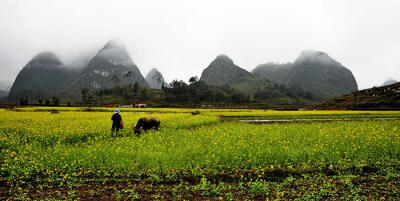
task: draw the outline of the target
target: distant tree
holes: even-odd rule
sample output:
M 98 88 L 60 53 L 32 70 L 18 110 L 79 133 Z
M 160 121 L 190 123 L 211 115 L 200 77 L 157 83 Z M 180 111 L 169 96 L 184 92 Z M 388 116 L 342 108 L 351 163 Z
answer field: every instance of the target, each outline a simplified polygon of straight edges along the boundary
M 307 99 L 311 100 L 314 99 L 314 95 L 310 92 L 306 92 L 304 97 Z
M 38 104 L 41 105 L 43 104 L 43 100 L 42 99 L 38 99 Z
M 183 80 L 181 80 L 177 81 L 179 80 L 173 80 L 170 85 L 171 88 L 178 89 L 183 89 L 188 86 L 187 85 Z
M 28 104 L 28 102 L 25 98 L 21 97 L 19 101 L 19 105 L 22 106 L 24 106 Z
M 234 92 L 231 96 L 232 97 L 232 101 L 235 103 L 244 103 L 248 102 L 249 98 L 248 96 L 243 93 L 238 92 Z
M 87 102 L 90 103 L 94 102 L 95 101 L 96 101 L 94 96 L 90 94 L 88 97 L 88 98 Z
M 48 99 L 45 100 L 45 105 L 48 106 L 49 106 L 51 101 Z
M 198 83 L 198 77 L 197 76 L 193 76 L 195 77 L 191 77 L 189 80 L 189 83 L 192 84 L 196 83 L 197 81 Z
M 89 90 L 85 88 L 83 89 L 81 89 L 82 102 L 85 103 L 87 101 Z
M 169 96 L 168 99 L 173 102 L 178 102 L 183 103 L 188 101 L 189 99 L 189 88 L 187 84 L 182 80 L 173 80 L 170 84 L 170 88 L 165 89 L 168 94 L 169 92 Z
M 133 92 L 136 93 L 139 91 L 139 85 L 136 81 L 133 87 Z
M 146 88 L 142 88 L 141 90 L 140 88 L 139 95 L 139 99 L 143 101 L 147 100 L 148 98 L 148 93 Z
M 122 94 L 125 99 L 128 99 L 130 95 L 130 92 L 133 91 L 133 87 L 130 83 L 130 85 L 127 85 L 122 88 Z
M 54 106 L 59 106 L 60 104 L 60 99 L 58 97 L 54 96 L 52 98 L 52 102 Z

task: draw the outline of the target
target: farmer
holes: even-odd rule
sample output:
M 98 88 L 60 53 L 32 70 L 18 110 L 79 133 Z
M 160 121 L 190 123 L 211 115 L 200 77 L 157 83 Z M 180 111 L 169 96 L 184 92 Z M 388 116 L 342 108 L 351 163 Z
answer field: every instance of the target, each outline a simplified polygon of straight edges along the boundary
M 123 127 L 123 123 L 121 115 L 120 114 L 119 115 L 120 111 L 119 109 L 116 109 L 114 113 L 111 118 L 111 119 L 113 122 L 112 124 L 111 135 L 113 138 L 113 134 L 114 132 L 118 133 L 119 129 L 122 129 Z

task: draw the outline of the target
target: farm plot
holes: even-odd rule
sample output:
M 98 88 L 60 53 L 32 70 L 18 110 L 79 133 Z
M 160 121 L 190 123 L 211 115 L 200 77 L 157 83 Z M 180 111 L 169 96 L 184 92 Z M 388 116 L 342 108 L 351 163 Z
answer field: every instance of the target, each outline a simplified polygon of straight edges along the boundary
M 40 111 L 31 111 L 21 112 L 2 110 L 0 114 L 0 198 L 11 199 L 134 199 L 202 199 L 206 200 L 215 199 L 260 199 L 271 198 L 292 199 L 296 198 L 309 199 L 395 199 L 400 197 L 399 183 L 400 177 L 400 120 L 385 120 L 379 121 L 369 120 L 256 125 L 234 121 L 222 123 L 219 117 L 223 112 L 240 116 L 240 111 L 217 111 L 206 110 L 197 115 L 186 113 L 122 113 L 124 122 L 129 125 L 143 116 L 157 116 L 162 122 L 160 131 L 146 133 L 139 137 L 133 135 L 129 126 L 120 133 L 120 137 L 112 138 L 110 132 L 110 117 L 112 113 L 102 112 L 91 112 L 63 111 L 56 113 Z M 281 112 L 282 116 L 305 115 L 301 112 Z M 369 112 L 375 114 L 393 116 L 397 112 Z M 343 112 L 347 115 L 358 115 L 358 112 Z M 340 111 L 330 115 L 342 115 Z M 269 111 L 278 116 L 280 112 Z M 244 111 L 242 115 L 246 116 L 249 111 Z M 305 114 L 312 117 L 312 111 Z M 252 111 L 259 114 L 264 111 Z M 316 111 L 316 115 L 323 113 Z

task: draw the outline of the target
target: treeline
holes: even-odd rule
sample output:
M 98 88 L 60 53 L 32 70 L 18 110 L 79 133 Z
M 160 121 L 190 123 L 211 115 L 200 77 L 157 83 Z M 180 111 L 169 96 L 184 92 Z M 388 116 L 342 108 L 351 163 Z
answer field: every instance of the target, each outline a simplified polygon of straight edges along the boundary
M 316 97 L 310 92 L 303 89 L 302 87 L 294 85 L 290 85 L 288 86 L 284 84 L 272 83 L 269 84 L 271 85 L 267 85 L 256 91 L 255 95 L 254 95 L 257 101 L 263 101 L 263 100 L 281 96 L 283 94 L 291 98 L 298 99 L 303 99 L 312 100 Z
M 165 106 L 188 105 L 213 104 L 223 105 L 224 104 L 245 104 L 268 103 L 271 99 L 284 98 L 291 99 L 295 101 L 305 100 L 311 100 L 314 98 L 312 93 L 305 91 L 300 87 L 292 86 L 288 86 L 281 84 L 264 83 L 255 93 L 243 92 L 236 89 L 228 85 L 216 86 L 211 86 L 200 80 L 196 77 L 190 77 L 188 84 L 182 80 L 174 80 L 167 86 L 163 86 L 161 90 L 157 89 L 151 89 L 143 87 L 136 83 L 133 86 L 132 84 L 121 87 L 116 86 L 112 88 L 102 89 L 98 90 L 93 93 L 88 90 L 82 90 L 82 103 L 87 104 L 105 104 L 108 99 L 111 104 L 111 98 L 119 97 L 118 104 L 135 104 L 140 102 L 149 103 L 154 103 Z
M 165 102 L 170 103 L 178 103 L 182 104 L 189 103 L 199 104 L 202 103 L 213 103 L 211 104 L 220 103 L 248 103 L 250 100 L 250 95 L 238 91 L 234 89 L 228 85 L 218 86 L 212 86 L 206 85 L 203 81 L 199 81 L 197 77 L 193 77 L 189 79 L 189 84 L 187 84 L 182 80 L 175 80 L 170 83 L 168 88 L 164 88 L 163 90 L 165 93 Z
M 53 96 L 49 98 L 44 99 L 40 98 L 30 98 L 26 96 L 27 97 L 21 97 L 18 102 L 20 106 L 34 105 L 37 106 L 59 106 L 61 102 L 60 98 L 56 96 Z M 69 105 L 70 105 L 70 102 L 66 103 Z
M 221 103 L 247 103 L 251 99 L 249 95 L 235 90 L 228 85 L 220 86 L 210 86 L 201 81 L 199 81 L 197 77 L 191 77 L 188 84 L 182 80 L 174 80 L 167 86 L 161 88 L 163 89 L 152 89 L 145 87 L 143 87 L 136 83 L 133 85 L 131 84 L 120 87 L 115 85 L 113 88 L 106 88 L 94 91 L 94 92 L 86 89 L 82 89 L 81 94 L 82 100 L 82 104 L 88 105 L 105 104 L 113 102 L 111 98 L 121 104 L 152 103 L 165 106 L 180 105 L 210 104 Z
M 264 103 L 276 98 L 287 97 L 297 100 L 304 99 L 313 100 L 314 96 L 309 92 L 297 86 L 288 86 L 281 84 L 273 84 L 268 82 L 265 84 L 260 83 L 260 88 L 254 93 L 245 93 L 233 88 L 229 85 L 215 86 L 209 86 L 202 81 L 198 81 L 197 77 L 191 77 L 188 84 L 181 80 L 175 80 L 171 83 L 169 88 L 165 88 L 164 91 L 166 94 L 165 102 L 176 102 L 183 103 L 187 102 L 196 103 L 231 103 L 235 104 Z
M 313 94 L 297 86 L 288 86 L 281 84 L 267 82 L 261 82 L 259 87 L 256 91 L 250 92 L 246 92 L 240 91 L 228 85 L 216 86 L 211 86 L 200 80 L 196 77 L 190 77 L 188 84 L 182 80 L 175 80 L 161 89 L 151 89 L 147 87 L 141 86 L 137 83 L 123 86 L 115 86 L 112 88 L 106 88 L 95 90 L 81 89 L 80 94 L 81 99 L 72 101 L 66 98 L 61 101 L 59 97 L 53 96 L 46 99 L 34 98 L 36 99 L 20 98 L 19 105 L 31 105 L 58 106 L 62 103 L 68 106 L 74 105 L 75 106 L 87 105 L 96 106 L 113 105 L 117 104 L 122 105 L 134 105 L 138 103 L 145 103 L 149 105 L 156 105 L 165 107 L 206 105 L 224 105 L 273 104 L 277 104 L 276 100 L 281 101 L 282 99 L 295 104 L 304 105 L 304 100 L 311 101 L 314 99 Z

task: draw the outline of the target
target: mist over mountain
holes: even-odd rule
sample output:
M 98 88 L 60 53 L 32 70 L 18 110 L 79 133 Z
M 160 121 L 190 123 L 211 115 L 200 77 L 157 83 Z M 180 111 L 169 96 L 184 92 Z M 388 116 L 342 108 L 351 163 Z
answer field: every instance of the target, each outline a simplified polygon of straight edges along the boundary
M 124 45 L 120 41 L 113 39 L 108 42 L 89 62 L 87 66 L 83 70 L 80 79 L 78 83 L 79 87 L 84 88 L 95 89 L 106 88 L 110 88 L 114 86 L 121 86 L 129 84 L 133 84 L 137 83 L 142 86 L 149 86 L 137 66 L 133 62 L 130 57 Z
M 7 81 L 0 81 L 0 90 L 7 91 L 8 92 L 10 90 L 12 83 L 11 83 Z
M 306 90 L 312 92 L 316 98 L 323 99 L 329 98 L 346 94 L 358 90 L 357 83 L 351 71 L 333 59 L 323 52 L 311 50 L 305 50 L 297 57 L 294 63 L 280 64 L 276 64 L 268 63 L 257 66 L 252 72 L 253 74 L 265 79 L 275 82 L 289 85 L 293 85 L 301 87 Z
M 152 68 L 148 73 L 145 78 L 150 87 L 154 89 L 161 89 L 164 87 L 162 86 L 167 87 L 168 85 L 165 81 L 162 75 L 156 68 Z
M 93 89 L 93 90 L 137 83 L 146 88 L 148 85 L 137 66 L 133 62 L 130 57 L 123 44 L 116 40 L 111 40 L 93 57 L 89 59 L 90 54 L 84 54 L 75 61 L 67 66 L 59 59 L 55 53 L 51 52 L 43 52 L 37 55 L 26 64 L 24 68 L 20 71 L 11 88 L 8 99 L 11 101 L 15 101 L 21 98 L 42 99 L 54 96 L 66 97 L 75 96 L 79 96 L 82 89 Z
M 88 51 L 80 52 L 80 54 L 76 55 L 76 56 L 69 59 L 65 64 L 67 67 L 75 69 L 81 69 L 86 68 L 92 58 L 97 54 L 98 50 L 94 51 L 95 50 L 90 50 Z
M 305 104 L 352 92 L 357 90 L 357 84 L 351 71 L 346 68 L 323 52 L 307 50 L 301 53 L 293 63 L 276 64 L 268 63 L 257 66 L 251 73 L 236 65 L 232 59 L 225 55 L 218 55 L 203 71 L 200 78 L 201 93 L 209 93 L 213 90 L 224 91 L 225 96 L 234 98 L 227 99 L 242 102 L 250 101 L 263 102 L 273 101 L 277 103 L 286 103 Z M 108 42 L 89 60 L 87 54 L 77 58 L 74 66 L 67 66 L 52 52 L 42 52 L 28 62 L 18 75 L 10 91 L 8 99 L 14 101 L 24 98 L 28 98 L 32 100 L 43 99 L 56 96 L 69 100 L 79 101 L 83 91 L 90 91 L 94 93 L 101 91 L 108 93 L 106 89 L 121 89 L 126 86 L 126 90 L 132 90 L 135 84 L 145 88 L 161 89 L 163 85 L 168 86 L 161 73 L 154 67 L 144 78 L 139 69 L 132 60 L 124 45 L 120 41 L 113 39 Z M 180 82 L 175 82 L 176 86 L 185 86 Z M 141 98 L 146 97 L 142 92 Z M 176 90 L 172 92 L 179 94 Z
M 384 82 L 382 86 L 385 86 L 394 84 L 400 81 L 394 79 L 390 78 L 391 79 L 388 79 Z
M 112 37 L 117 36 L 122 40 L 130 53 L 133 61 L 140 69 L 144 76 L 153 67 L 158 67 L 166 80 L 181 79 L 186 80 L 194 75 L 200 76 L 202 71 L 218 53 L 225 53 L 232 57 L 237 65 L 249 71 L 258 65 L 270 61 L 293 61 L 301 50 L 308 48 L 323 50 L 345 66 L 350 68 L 357 79 L 358 87 L 362 89 L 381 85 L 386 78 L 393 77 L 400 81 L 400 73 L 398 52 L 400 28 L 398 19 L 400 15 L 398 11 L 399 1 L 383 1 L 378 4 L 374 1 L 365 1 L 361 4 L 356 1 L 346 1 L 338 3 L 337 1 L 322 2 L 317 0 L 305 1 L 258 1 L 251 3 L 244 1 L 231 2 L 227 0 L 215 1 L 186 2 L 182 5 L 180 1 L 175 0 L 171 3 L 155 3 L 151 1 L 122 1 L 118 3 L 111 3 L 107 1 L 80 1 L 79 4 L 68 1 L 56 2 L 49 0 L 20 2 L 9 0 L 2 0 L 0 8 L 1 12 L 0 23 L 3 30 L 0 36 L 0 80 L 14 81 L 19 71 L 33 56 L 42 51 L 50 50 L 56 53 L 66 66 L 70 67 L 77 54 L 92 49 L 96 50 L 90 59 L 94 57 L 99 49 Z M 372 15 L 375 11 L 383 15 Z M 369 31 L 367 27 L 376 27 Z
M 9 95 L 9 99 L 15 101 L 22 97 L 27 97 L 44 98 L 49 96 L 60 95 L 61 91 L 71 82 L 79 75 L 79 71 L 73 69 L 67 68 L 53 52 L 42 52 L 35 56 L 32 60 L 28 62 L 25 66 L 20 72 L 14 82 L 10 90 Z
M 0 98 L 2 98 L 8 96 L 8 94 L 9 92 L 4 90 L 0 90 Z

